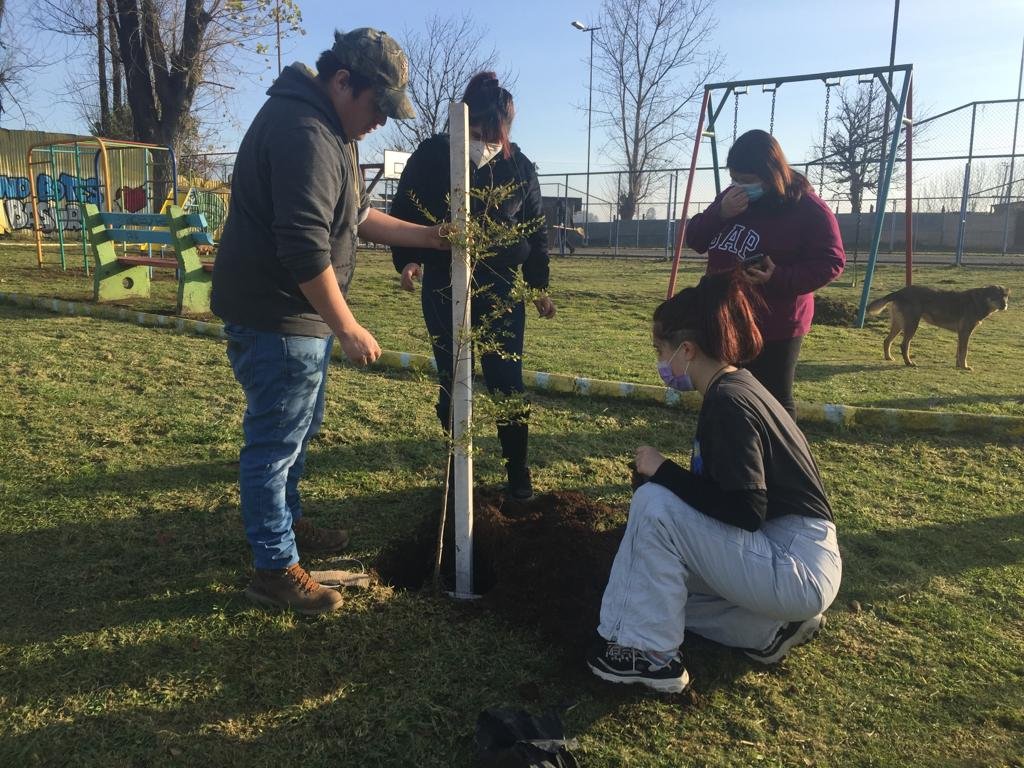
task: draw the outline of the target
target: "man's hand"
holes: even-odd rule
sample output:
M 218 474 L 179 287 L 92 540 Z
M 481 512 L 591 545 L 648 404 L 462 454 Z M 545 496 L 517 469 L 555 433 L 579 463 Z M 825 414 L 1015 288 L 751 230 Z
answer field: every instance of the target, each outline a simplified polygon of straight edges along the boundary
M 422 274 L 422 269 L 419 263 L 413 262 L 406 264 L 401 273 L 400 283 L 402 289 L 411 292 L 415 292 L 415 281 L 421 280 Z
M 760 285 L 769 281 L 774 273 L 776 266 L 770 257 L 765 255 L 763 259 L 755 266 L 748 267 L 742 271 L 743 278 L 751 285 Z
M 654 448 L 649 446 L 641 446 L 636 449 L 635 462 L 637 472 L 642 475 L 648 477 L 652 477 L 657 471 L 665 460 L 664 456 Z
M 555 316 L 556 312 L 556 307 L 550 297 L 546 296 L 542 296 L 533 300 L 540 317 L 549 319 Z
M 423 247 L 439 250 L 451 250 L 451 243 L 448 237 L 453 233 L 453 229 L 450 225 L 442 223 L 437 225 L 431 226 L 426 228 L 426 237 L 427 241 Z
M 355 324 L 350 331 L 337 334 L 338 341 L 349 360 L 355 364 L 365 366 L 377 360 L 381 354 L 381 350 L 376 340 L 372 334 L 360 325 Z
M 734 185 L 727 190 L 720 203 L 720 214 L 723 219 L 731 219 L 745 211 L 750 203 L 746 191 L 740 186 Z

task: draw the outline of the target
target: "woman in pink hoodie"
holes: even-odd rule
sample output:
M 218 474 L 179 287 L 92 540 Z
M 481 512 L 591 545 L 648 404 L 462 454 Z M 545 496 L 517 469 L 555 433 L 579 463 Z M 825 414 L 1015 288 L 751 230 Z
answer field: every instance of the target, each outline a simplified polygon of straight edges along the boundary
M 708 253 L 708 274 L 739 268 L 763 301 L 756 309 L 758 325 L 765 342 L 763 352 L 746 367 L 791 415 L 796 415 L 792 389 L 802 339 L 809 331 L 814 311 L 813 292 L 840 276 L 845 266 L 845 253 L 835 216 L 802 175 L 792 171 L 778 142 L 763 130 L 752 130 L 740 136 L 728 152 L 727 164 L 733 183 L 705 210 L 687 222 L 686 244 L 699 253 Z

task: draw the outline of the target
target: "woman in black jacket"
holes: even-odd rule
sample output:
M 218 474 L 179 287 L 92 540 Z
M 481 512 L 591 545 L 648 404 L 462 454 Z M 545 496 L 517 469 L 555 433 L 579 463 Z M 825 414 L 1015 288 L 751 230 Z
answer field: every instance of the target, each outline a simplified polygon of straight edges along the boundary
M 541 221 L 532 234 L 477 261 L 473 274 L 472 325 L 484 332 L 489 349 L 480 359 L 489 392 L 518 396 L 525 391 L 522 375 L 522 358 L 525 323 L 525 304 L 512 295 L 517 271 L 521 268 L 527 286 L 539 293 L 534 302 L 541 317 L 554 317 L 556 307 L 546 293 L 549 275 L 546 228 Z M 470 187 L 476 189 L 512 185 L 513 192 L 497 207 L 484 212 L 481 200 L 471 197 L 471 215 L 485 214 L 494 221 L 508 225 L 532 222 L 543 216 L 541 192 L 533 164 L 508 137 L 515 111 L 511 94 L 500 85 L 494 72 L 481 72 L 472 78 L 462 99 L 469 106 L 470 148 Z M 451 391 L 453 359 L 451 285 L 451 256 L 449 252 L 393 247 L 393 260 L 404 290 L 414 291 L 414 279 L 422 278 L 422 308 L 439 375 L 438 419 L 449 433 L 451 428 Z M 421 143 L 405 165 L 393 202 L 391 215 L 410 222 L 430 223 L 421 206 L 437 221 L 448 218 L 450 181 L 450 137 L 441 133 Z M 497 428 L 507 472 L 509 495 L 524 501 L 533 495 L 528 459 L 528 406 L 524 405 L 504 415 Z

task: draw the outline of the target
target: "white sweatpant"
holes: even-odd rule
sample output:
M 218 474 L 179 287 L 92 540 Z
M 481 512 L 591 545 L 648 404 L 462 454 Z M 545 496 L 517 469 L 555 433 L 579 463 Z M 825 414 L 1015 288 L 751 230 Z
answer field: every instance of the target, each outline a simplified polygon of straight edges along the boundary
M 840 584 L 842 568 L 834 524 L 822 519 L 791 515 L 767 521 L 754 533 L 729 525 L 698 512 L 664 487 L 648 482 L 633 495 L 627 527 L 613 564 L 603 597 L 598 632 L 603 638 L 627 647 L 664 653 L 675 651 L 682 643 L 686 628 L 704 637 L 731 647 L 761 649 L 769 646 L 784 623 L 810 618 L 824 611 L 833 602 Z

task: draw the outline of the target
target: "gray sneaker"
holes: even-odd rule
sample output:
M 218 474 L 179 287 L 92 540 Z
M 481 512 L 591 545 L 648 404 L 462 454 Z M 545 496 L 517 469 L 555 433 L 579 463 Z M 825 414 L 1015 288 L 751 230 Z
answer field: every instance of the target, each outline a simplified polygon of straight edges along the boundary
M 826 619 L 824 614 L 819 614 L 811 618 L 803 621 L 796 621 L 785 624 L 779 631 L 774 640 L 765 650 L 744 650 L 747 656 L 763 664 L 775 664 L 782 660 L 793 648 L 811 641 L 825 625 Z

